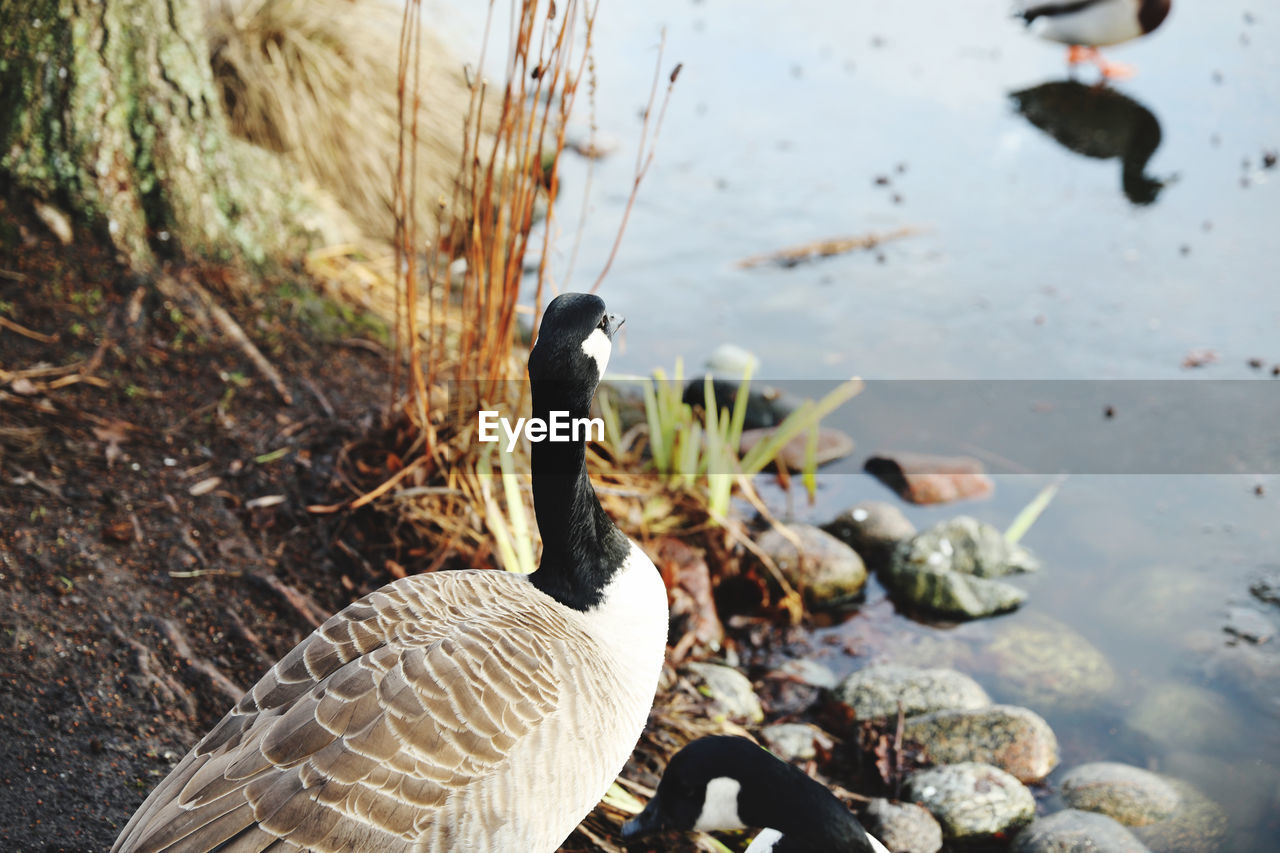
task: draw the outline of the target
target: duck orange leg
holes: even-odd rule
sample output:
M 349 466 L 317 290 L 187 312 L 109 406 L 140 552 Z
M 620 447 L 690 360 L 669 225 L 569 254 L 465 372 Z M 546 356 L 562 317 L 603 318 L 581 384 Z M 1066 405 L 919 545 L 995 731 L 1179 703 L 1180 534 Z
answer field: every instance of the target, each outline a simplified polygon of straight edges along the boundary
M 1068 64 L 1072 67 L 1084 62 L 1091 62 L 1097 67 L 1104 79 L 1124 79 L 1134 76 L 1134 70 L 1132 66 L 1118 63 L 1111 63 L 1105 60 L 1098 49 L 1094 47 L 1078 45 L 1070 45 L 1068 55 Z

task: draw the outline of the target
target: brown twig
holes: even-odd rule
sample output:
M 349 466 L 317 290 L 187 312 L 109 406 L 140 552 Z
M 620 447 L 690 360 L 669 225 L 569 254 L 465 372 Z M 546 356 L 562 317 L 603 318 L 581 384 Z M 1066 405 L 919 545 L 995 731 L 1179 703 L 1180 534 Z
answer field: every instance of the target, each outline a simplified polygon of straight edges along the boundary
M 4 328 L 23 336 L 41 343 L 54 343 L 58 341 L 58 334 L 50 335 L 38 332 L 21 325 L 1 315 L 0 316 L 0 328 Z
M 653 136 L 649 138 L 649 122 L 659 85 L 665 40 L 665 27 L 661 35 L 650 97 L 644 116 L 639 144 L 637 150 L 637 161 L 631 189 L 612 248 L 604 266 L 591 288 L 592 294 L 598 289 L 607 275 L 615 259 L 641 184 L 654 158 L 663 120 L 678 76 L 683 66 L 679 62 L 670 73 L 665 94 L 653 127 Z
M 196 281 L 190 280 L 185 283 L 200 300 L 217 325 L 242 351 L 264 377 L 269 381 L 286 405 L 292 405 L 293 400 L 281 376 L 274 366 L 270 363 L 230 314 L 217 303 L 211 294 Z

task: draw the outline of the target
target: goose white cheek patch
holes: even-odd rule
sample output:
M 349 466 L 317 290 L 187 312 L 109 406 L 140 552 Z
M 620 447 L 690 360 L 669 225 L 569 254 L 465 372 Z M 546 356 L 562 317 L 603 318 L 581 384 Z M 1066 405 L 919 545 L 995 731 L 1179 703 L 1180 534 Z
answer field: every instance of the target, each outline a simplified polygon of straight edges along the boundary
M 699 831 L 746 829 L 740 818 L 738 812 L 738 795 L 742 785 L 736 780 L 729 777 L 719 777 L 708 781 L 702 810 L 693 828 Z
M 599 375 L 603 377 L 611 352 L 611 343 L 609 339 L 601 329 L 597 328 L 584 340 L 581 347 L 583 352 L 596 363 Z

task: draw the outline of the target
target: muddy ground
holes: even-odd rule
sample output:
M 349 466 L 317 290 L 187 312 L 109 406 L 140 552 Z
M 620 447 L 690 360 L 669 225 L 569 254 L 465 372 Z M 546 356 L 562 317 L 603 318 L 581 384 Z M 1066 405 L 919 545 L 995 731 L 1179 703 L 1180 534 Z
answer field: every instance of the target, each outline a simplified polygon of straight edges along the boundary
M 387 355 L 373 327 L 312 296 L 285 274 L 254 297 L 236 296 L 217 270 L 174 272 L 174 280 L 200 279 L 278 369 L 293 403 L 287 405 L 236 344 L 148 281 L 132 278 L 95 250 L 62 247 L 0 210 L 0 315 L 22 328 L 0 327 L 0 789 L 0 849 L 7 851 L 105 851 L 145 794 L 261 673 L 333 610 L 389 579 L 382 554 L 364 543 L 369 527 L 358 515 L 312 515 L 305 507 L 351 496 L 334 485 L 334 459 L 344 446 L 378 426 L 388 396 Z

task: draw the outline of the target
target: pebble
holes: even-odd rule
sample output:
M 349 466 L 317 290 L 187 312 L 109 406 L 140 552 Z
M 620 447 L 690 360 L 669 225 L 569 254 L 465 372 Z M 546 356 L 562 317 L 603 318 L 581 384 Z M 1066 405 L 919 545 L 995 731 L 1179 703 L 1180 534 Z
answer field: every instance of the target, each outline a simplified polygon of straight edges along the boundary
M 813 760 L 817 758 L 819 747 L 828 752 L 835 744 L 831 736 L 816 726 L 805 723 L 780 723 L 763 727 L 759 735 L 771 752 L 788 762 Z
M 865 501 L 847 509 L 822 528 L 855 549 L 868 562 L 881 562 L 888 559 L 899 542 L 916 535 L 916 528 L 898 507 L 882 501 Z
M 887 848 L 892 851 L 909 851 L 913 853 L 937 853 L 942 847 L 943 842 L 942 829 L 937 820 L 924 808 L 913 803 L 894 803 L 885 799 L 873 799 L 863 814 L 868 831 Z
M 944 669 L 927 669 L 889 664 L 868 667 L 853 673 L 844 679 L 837 688 L 837 696 L 851 707 L 859 720 L 896 719 L 900 707 L 906 717 L 937 711 L 955 709 L 970 710 L 989 706 L 992 702 L 985 690 L 970 677 L 954 670 Z
M 1160 776 L 1147 770 L 1116 762 L 1095 762 L 1074 767 L 1060 779 L 1060 792 L 1063 799 L 1071 808 L 1103 814 L 1127 826 L 1143 826 L 1168 818 L 1178 808 L 1179 796 L 1176 790 Z
M 802 590 L 807 604 L 814 608 L 837 606 L 845 603 L 860 594 L 867 580 L 867 569 L 857 552 L 830 534 L 814 526 L 805 524 L 790 524 L 785 528 L 800 541 L 800 550 L 776 528 L 767 529 L 758 539 L 758 545 L 776 564 L 788 582 Z
M 1032 820 L 1035 810 L 1035 801 L 1030 791 L 1013 776 L 994 766 L 976 762 L 964 762 L 917 771 L 908 780 L 905 787 L 906 798 L 923 806 L 940 822 L 946 840 L 959 842 L 975 841 L 1010 832 Z
M 713 703 L 712 713 L 733 719 L 759 723 L 764 719 L 763 710 L 749 680 L 737 670 L 723 665 L 701 662 L 686 664 L 685 670 L 693 675 L 702 684 L 704 693 Z
M 1011 849 L 1013 853 L 1149 853 L 1149 849 L 1140 842 L 1123 825 L 1105 815 L 1073 809 L 1068 809 L 1036 820 L 1018 834 Z
M 997 766 L 1023 782 L 1036 782 L 1047 776 L 1058 765 L 1058 741 L 1045 719 L 1029 709 L 1008 705 L 995 705 L 975 710 L 945 710 L 913 717 L 904 722 L 903 738 L 922 744 L 932 762 L 942 764 L 977 761 Z

